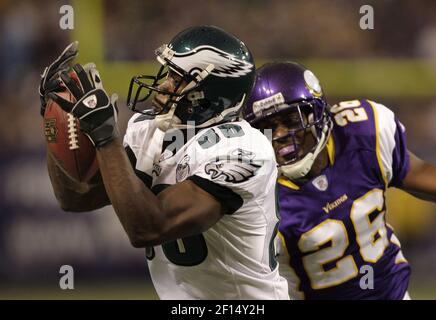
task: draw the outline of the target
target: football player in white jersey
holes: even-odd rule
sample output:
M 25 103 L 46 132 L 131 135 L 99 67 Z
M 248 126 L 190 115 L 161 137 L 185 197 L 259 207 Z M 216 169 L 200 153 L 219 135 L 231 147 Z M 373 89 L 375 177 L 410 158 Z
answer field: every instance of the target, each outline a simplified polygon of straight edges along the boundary
M 188 28 L 175 36 L 170 43 L 156 50 L 157 59 L 162 66 L 156 76 L 137 76 L 131 80 L 128 97 L 129 108 L 140 113 L 131 117 L 123 142 L 118 135 L 116 97 L 110 99 L 102 86 L 102 81 L 94 65 L 75 65 L 72 69 L 77 75 L 77 84 L 68 73 L 70 63 L 77 53 L 77 44 L 72 44 L 43 74 L 40 89 L 43 108 L 49 96 L 65 110 L 80 119 L 81 128 L 96 147 L 102 183 L 80 185 L 68 178 L 50 154 L 48 154 L 49 171 L 54 190 L 62 208 L 68 211 L 87 211 L 111 204 L 134 247 L 145 247 L 150 273 L 160 299 L 289 299 L 286 280 L 279 275 L 274 246 L 278 222 L 275 204 L 275 185 L 277 174 L 274 152 L 267 138 L 244 121 L 238 121 L 237 116 L 252 87 L 254 79 L 254 61 L 243 41 L 212 25 Z M 76 97 L 77 103 L 68 102 L 55 93 L 61 87 L 65 87 Z M 153 97 L 153 108 L 142 111 L 138 106 L 149 97 Z

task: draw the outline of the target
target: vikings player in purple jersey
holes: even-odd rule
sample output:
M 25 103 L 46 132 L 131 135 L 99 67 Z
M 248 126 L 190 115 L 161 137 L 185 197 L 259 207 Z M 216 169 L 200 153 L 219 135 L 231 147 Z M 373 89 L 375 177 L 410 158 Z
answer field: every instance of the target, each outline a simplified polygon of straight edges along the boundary
M 398 187 L 423 199 L 436 201 L 436 167 L 419 159 L 407 149 L 405 128 L 387 107 L 369 100 L 355 100 L 343 102 L 330 107 L 327 103 L 318 80 L 311 71 L 296 63 L 268 63 L 258 70 L 255 87 L 251 97 L 243 111 L 245 119 L 265 133 L 269 130 L 279 166 L 278 190 L 281 220 L 279 230 L 287 253 L 285 263 L 281 263 L 283 275 L 287 277 L 292 297 L 310 299 L 406 299 L 410 268 L 401 251 L 400 243 L 386 220 L 385 190 L 389 187 Z

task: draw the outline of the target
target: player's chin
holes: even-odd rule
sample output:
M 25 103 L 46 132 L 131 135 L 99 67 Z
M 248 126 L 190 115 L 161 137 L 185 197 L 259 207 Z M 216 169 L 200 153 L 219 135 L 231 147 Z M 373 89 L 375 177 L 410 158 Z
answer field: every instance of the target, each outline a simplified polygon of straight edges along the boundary
M 286 157 L 280 156 L 279 157 L 276 153 L 276 160 L 278 165 L 281 166 L 288 165 L 293 161 L 291 161 L 292 159 L 285 156 Z
M 162 105 L 160 105 L 160 103 L 153 101 L 151 105 L 151 107 L 154 113 L 160 113 L 163 109 Z
M 298 154 L 293 153 L 291 154 L 281 156 L 276 153 L 276 160 L 279 166 L 287 165 L 291 165 L 296 163 L 305 157 L 306 153 L 304 151 L 300 150 L 298 153 Z

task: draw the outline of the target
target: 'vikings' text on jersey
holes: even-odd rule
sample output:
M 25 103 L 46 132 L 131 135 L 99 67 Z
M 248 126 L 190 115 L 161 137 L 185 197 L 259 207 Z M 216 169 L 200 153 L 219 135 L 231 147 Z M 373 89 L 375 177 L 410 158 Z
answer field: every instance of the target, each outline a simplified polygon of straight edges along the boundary
M 288 180 L 279 179 L 279 192 L 281 220 L 280 231 L 289 255 L 281 265 L 282 273 L 289 279 L 291 296 L 296 298 L 319 299 L 402 299 L 406 293 L 410 274 L 410 268 L 401 251 L 399 242 L 392 229 L 386 222 L 385 189 L 390 186 L 400 186 L 408 170 L 409 160 L 405 138 L 405 128 L 395 117 L 393 112 L 384 106 L 368 100 L 353 100 L 333 106 L 331 110 L 334 120 L 334 126 L 327 147 L 331 164 L 323 170 L 320 175 L 299 187 Z

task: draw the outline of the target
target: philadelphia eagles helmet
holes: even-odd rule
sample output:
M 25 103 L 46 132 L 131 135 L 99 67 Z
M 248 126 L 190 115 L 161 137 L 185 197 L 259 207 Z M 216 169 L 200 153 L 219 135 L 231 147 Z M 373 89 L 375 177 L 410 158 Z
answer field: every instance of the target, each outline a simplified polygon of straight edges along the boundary
M 128 107 L 134 111 L 146 114 L 155 118 L 160 128 L 165 131 L 169 128 L 185 128 L 192 125 L 199 127 L 207 127 L 217 123 L 231 121 L 237 117 L 243 104 L 250 93 L 254 82 L 255 72 L 253 57 L 245 44 L 234 36 L 215 26 L 197 26 L 186 29 L 175 36 L 168 44 L 164 44 L 155 51 L 156 57 L 161 66 L 156 76 L 138 75 L 131 79 L 128 95 Z M 182 90 L 171 92 L 158 88 L 169 71 L 177 73 L 186 85 Z M 161 110 L 141 110 L 138 105 L 148 99 L 154 93 L 160 93 L 170 97 Z

